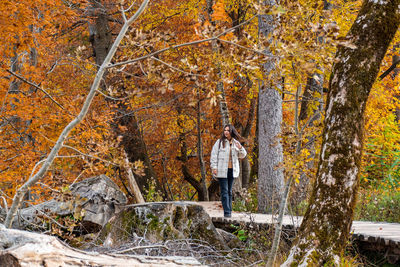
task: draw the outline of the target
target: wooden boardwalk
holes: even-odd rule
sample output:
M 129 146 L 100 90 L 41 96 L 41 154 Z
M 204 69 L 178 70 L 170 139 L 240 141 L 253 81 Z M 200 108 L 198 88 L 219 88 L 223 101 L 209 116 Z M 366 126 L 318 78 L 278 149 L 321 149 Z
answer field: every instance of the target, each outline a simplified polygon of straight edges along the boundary
M 400 257 L 400 224 L 396 223 L 377 222 L 357 221 L 353 221 L 351 231 L 353 239 L 373 247 L 377 250 L 383 251 L 387 256 L 391 256 L 396 262 Z M 276 223 L 277 216 L 273 216 L 270 214 L 263 214 L 245 213 L 233 212 L 232 217 L 228 218 L 223 217 L 223 212 L 221 202 L 214 201 L 216 202 L 194 202 L 197 204 L 201 205 L 207 212 L 215 223 L 238 224 L 255 224 L 261 226 L 269 226 Z M 303 217 L 295 216 L 285 215 L 283 221 L 284 228 L 294 229 L 299 227 Z

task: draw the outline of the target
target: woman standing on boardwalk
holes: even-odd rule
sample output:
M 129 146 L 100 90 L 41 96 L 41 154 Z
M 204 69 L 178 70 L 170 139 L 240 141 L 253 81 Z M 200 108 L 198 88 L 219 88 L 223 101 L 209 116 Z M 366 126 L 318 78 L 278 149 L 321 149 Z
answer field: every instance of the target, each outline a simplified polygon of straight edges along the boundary
M 224 128 L 221 138 L 216 141 L 212 149 L 210 161 L 211 165 L 212 175 L 218 179 L 220 187 L 221 200 L 224 212 L 224 217 L 231 217 L 232 209 L 232 189 L 234 178 L 238 177 L 240 172 L 239 169 L 239 159 L 246 157 L 247 152 L 238 140 L 242 140 L 242 138 L 235 129 L 233 125 L 228 124 Z

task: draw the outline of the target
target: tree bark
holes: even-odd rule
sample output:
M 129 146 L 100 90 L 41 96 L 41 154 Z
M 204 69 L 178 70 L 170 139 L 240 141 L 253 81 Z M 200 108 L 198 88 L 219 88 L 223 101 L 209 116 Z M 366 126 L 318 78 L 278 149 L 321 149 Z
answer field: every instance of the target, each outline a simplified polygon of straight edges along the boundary
M 256 111 L 256 122 L 255 127 L 256 125 L 254 140 L 253 138 L 254 147 L 253 145 L 253 150 L 251 151 L 253 159 L 253 164 L 251 167 L 250 173 L 249 184 L 254 183 L 256 180 L 258 176 L 258 164 L 259 152 L 258 154 L 259 146 L 258 142 L 259 130 L 259 107 L 258 102 L 259 104 L 258 97 L 258 93 L 257 95 L 257 99 L 256 106 L 257 104 Z M 261 90 L 261 82 L 259 82 L 259 93 Z
M 109 25 L 109 21 L 108 23 L 109 17 L 107 11 L 105 8 L 105 3 L 101 3 L 101 1 L 97 0 L 91 0 L 90 12 L 95 18 L 94 23 L 89 23 L 89 29 L 90 37 L 89 39 L 92 44 L 96 65 L 100 67 L 106 57 L 109 50 L 112 44 L 112 38 L 111 31 Z
M 395 119 L 398 124 L 400 121 L 400 109 L 399 105 L 397 105 L 395 111 L 394 110 L 395 115 Z M 399 66 L 400 64 L 399 62 L 397 65 L 393 70 L 392 77 L 393 81 L 394 80 L 400 71 L 400 67 L 396 67 Z M 398 55 L 394 55 L 392 58 L 392 64 L 393 64 L 400 61 L 400 56 Z M 395 97 L 400 103 L 400 95 L 395 95 Z M 400 44 L 395 45 L 398 47 L 400 46 Z
M 201 103 L 200 92 L 200 88 L 196 88 L 198 89 L 197 94 L 198 98 L 197 109 L 197 151 L 199 162 L 201 174 L 201 180 L 202 192 L 204 192 L 204 199 L 205 201 L 209 201 L 209 197 L 207 188 L 206 179 L 206 169 L 203 154 L 203 147 L 201 131 Z
M 366 103 L 372 86 L 378 74 L 381 62 L 400 24 L 400 0 L 365 0 L 359 13 L 346 38 L 347 42 L 339 47 L 336 56 L 329 85 L 322 145 L 316 180 L 306 213 L 299 231 L 299 235 L 296 242 L 283 266 L 308 266 L 339 265 L 339 261 L 349 238 L 354 209 L 359 182 L 359 172 L 363 144 L 364 114 Z
M 251 128 L 253 125 L 257 104 L 258 99 L 256 98 L 251 99 L 250 108 L 248 115 L 248 118 L 245 126 L 241 134 L 243 138 L 247 139 L 248 138 L 250 134 Z M 251 168 L 249 158 L 248 156 L 241 160 L 241 171 L 242 187 L 244 188 L 248 188 L 250 180 L 250 176 Z
M 283 149 L 280 141 L 279 134 L 281 133 L 282 113 L 282 100 L 279 92 L 272 88 L 265 88 L 259 92 L 259 142 L 258 147 L 259 151 L 258 166 L 258 191 L 257 195 L 258 201 L 258 211 L 262 213 L 270 212 L 277 209 L 278 207 L 284 180 L 282 164 L 283 162 Z
M 282 165 L 283 161 L 283 150 L 279 136 L 281 132 L 282 114 L 282 101 L 280 93 L 277 90 L 279 86 L 273 82 L 269 81 L 260 90 L 258 98 L 258 131 L 258 147 L 259 151 L 258 160 L 258 191 L 257 195 L 258 201 L 258 211 L 262 213 L 269 212 L 278 208 L 282 190 L 284 178 Z M 275 22 L 272 15 L 263 15 L 259 17 L 259 31 L 266 36 L 273 32 Z M 274 59 L 270 59 L 264 65 L 265 73 L 267 77 L 276 67 Z M 275 1 L 270 1 L 271 6 L 276 5 Z M 272 53 L 267 49 L 266 53 L 272 56 Z M 271 75 L 272 78 L 276 75 Z

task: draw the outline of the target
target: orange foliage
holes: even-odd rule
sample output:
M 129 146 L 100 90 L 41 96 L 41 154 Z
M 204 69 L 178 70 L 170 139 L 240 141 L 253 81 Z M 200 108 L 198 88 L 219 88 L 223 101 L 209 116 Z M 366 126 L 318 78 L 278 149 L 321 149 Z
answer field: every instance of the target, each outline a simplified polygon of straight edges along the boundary
M 125 101 L 138 120 L 150 159 L 161 182 L 170 186 L 170 194 L 176 199 L 193 197 L 195 190 L 182 179 L 182 145 L 186 143 L 189 171 L 200 182 L 200 167 L 197 155 L 197 102 L 201 102 L 201 126 L 205 161 L 207 168 L 212 145 L 222 132 L 217 100 L 216 83 L 223 80 L 229 109 L 233 122 L 240 131 L 244 128 L 252 104 L 257 95 L 260 81 L 267 80 L 260 65 L 267 60 L 260 52 L 267 46 L 280 57 L 277 72 L 285 78 L 284 131 L 289 137 L 284 140 L 287 154 L 293 154 L 294 132 L 294 95 L 300 84 L 304 89 L 306 77 L 322 68 L 326 84 L 336 45 L 335 40 L 346 33 L 353 20 L 360 1 L 340 1 L 336 4 L 341 7 L 329 11 L 323 10 L 323 1 L 302 1 L 296 2 L 284 1 L 278 9 L 267 12 L 280 15 L 280 26 L 272 33 L 278 42 L 270 45 L 258 32 L 258 23 L 255 19 L 223 36 L 216 43 L 217 49 L 209 42 L 172 49 L 137 63 L 111 69 L 107 75 L 107 84 L 101 92 L 115 98 L 130 96 Z M 55 0 L 32 1 L 22 0 L 17 3 L 0 1 L 0 14 L 3 19 L 0 23 L 0 35 L 5 40 L 0 47 L 0 89 L 1 108 L 0 149 L 0 188 L 4 196 L 10 197 L 21 183 L 27 180 L 36 164 L 46 156 L 62 129 L 79 112 L 89 87 L 97 70 L 89 38 L 87 23 L 94 19 L 94 14 L 88 14 L 90 2 L 81 0 L 67 1 Z M 254 17 L 260 11 L 256 0 L 214 0 L 212 17 L 208 16 L 205 0 L 151 1 L 145 13 L 137 20 L 116 54 L 114 62 L 119 62 L 147 55 L 160 49 L 213 36 Z M 113 131 L 117 103 L 99 95 L 94 101 L 87 117 L 69 136 L 58 158 L 54 162 L 43 183 L 57 191 L 74 180 L 103 173 L 120 183 L 118 169 L 122 162 L 120 141 Z M 387 78 L 374 87 L 367 109 L 367 143 L 383 145 L 385 150 L 398 149 L 398 127 L 391 114 L 399 104 L 394 96 L 399 94 L 398 79 Z M 120 27 L 119 1 L 103 0 L 102 4 L 110 18 L 110 29 L 114 35 Z M 57 103 L 50 99 L 43 91 L 19 80 L 8 72 L 16 55 L 18 60 L 14 71 L 46 91 Z M 41 184 L 33 189 L 38 201 L 50 197 L 50 192 Z M 246 149 L 252 151 L 255 131 L 255 117 Z M 311 135 L 319 135 L 322 128 L 318 125 L 304 134 L 304 140 Z M 367 154 L 363 162 L 364 169 L 376 158 Z M 288 155 L 287 159 L 297 168 L 303 165 Z M 16 83 L 18 91 L 10 91 L 11 85 Z M 308 157 L 305 151 L 299 158 L 304 161 Z M 320 43 L 317 38 L 324 36 L 326 42 Z M 31 56 L 33 51 L 37 53 L 36 61 Z M 383 69 L 390 65 L 389 56 Z M 211 177 L 208 170 L 208 182 Z M 200 101 L 197 95 L 199 89 Z

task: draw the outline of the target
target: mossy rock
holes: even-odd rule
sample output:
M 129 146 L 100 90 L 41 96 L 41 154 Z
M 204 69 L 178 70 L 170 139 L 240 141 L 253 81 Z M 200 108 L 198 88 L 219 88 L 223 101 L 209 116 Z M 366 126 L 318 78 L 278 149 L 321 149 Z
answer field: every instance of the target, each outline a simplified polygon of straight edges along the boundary
M 157 243 L 164 242 L 168 240 L 185 239 L 194 239 L 204 241 L 219 250 L 224 250 L 228 248 L 222 236 L 218 233 L 209 216 L 204 210 L 202 206 L 186 202 L 156 202 L 152 203 L 138 204 L 127 206 L 117 214 L 104 226 L 99 235 L 99 242 L 108 247 L 117 247 L 121 246 L 125 243 L 129 243 L 139 237 L 143 237 L 153 243 Z

